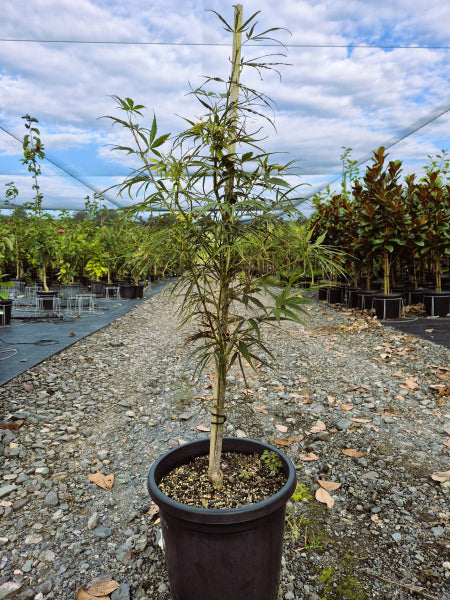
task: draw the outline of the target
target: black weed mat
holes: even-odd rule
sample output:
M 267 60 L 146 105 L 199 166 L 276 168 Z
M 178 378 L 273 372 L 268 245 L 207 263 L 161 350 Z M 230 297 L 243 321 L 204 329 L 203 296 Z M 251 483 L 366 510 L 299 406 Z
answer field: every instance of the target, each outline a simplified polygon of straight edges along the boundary
M 426 317 L 410 318 L 406 318 L 394 321 L 388 320 L 382 321 L 383 325 L 389 326 L 408 334 L 413 335 L 450 349 L 450 317 Z
M 149 285 L 145 291 L 143 300 L 98 300 L 98 308 L 93 312 L 84 312 L 79 316 L 72 316 L 62 313 L 62 317 L 37 317 L 33 316 L 15 317 L 21 313 L 13 313 L 10 326 L 0 327 L 0 386 L 13 378 L 74 343 L 96 331 L 103 328 L 116 320 L 135 306 L 161 291 L 168 282 L 163 281 Z

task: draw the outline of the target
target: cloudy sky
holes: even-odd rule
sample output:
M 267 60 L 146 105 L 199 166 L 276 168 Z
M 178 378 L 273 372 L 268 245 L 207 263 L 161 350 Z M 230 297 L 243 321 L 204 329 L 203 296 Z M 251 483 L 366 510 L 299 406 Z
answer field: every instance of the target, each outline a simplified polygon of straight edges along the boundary
M 0 29 L 0 203 L 4 195 L 6 182 L 14 181 L 20 192 L 19 203 L 32 200 L 31 177 L 21 163 L 25 113 L 37 117 L 48 160 L 43 162 L 40 182 L 46 208 L 83 209 L 85 197 L 122 179 L 131 167 L 124 156 L 110 151 L 110 144 L 123 142 L 123 132 L 99 116 L 115 113 L 115 103 L 110 96 L 130 97 L 147 107 L 148 123 L 155 112 L 161 133 L 178 133 L 183 127 L 182 117 L 197 117 L 202 111 L 186 93 L 201 82 L 204 75 L 228 76 L 231 38 L 210 8 L 221 13 L 227 21 L 232 21 L 234 7 L 217 0 L 2 0 L 2 23 Z M 275 131 L 267 130 L 266 150 L 287 152 L 287 158 L 298 160 L 305 196 L 334 180 L 340 174 L 342 148 L 352 148 L 352 159 L 366 158 L 376 147 L 385 146 L 414 129 L 419 129 L 389 149 L 391 157 L 404 162 L 404 172 L 420 172 L 428 157 L 449 149 L 450 117 L 449 39 L 450 1 L 441 0 L 244 0 L 244 20 L 259 10 L 258 28 L 284 27 L 276 36 L 286 44 L 290 66 L 283 67 L 281 80 L 269 73 L 256 85 L 276 102 Z M 247 59 L 275 49 L 248 47 L 242 51 Z M 110 191 L 107 196 L 119 206 L 127 203 Z

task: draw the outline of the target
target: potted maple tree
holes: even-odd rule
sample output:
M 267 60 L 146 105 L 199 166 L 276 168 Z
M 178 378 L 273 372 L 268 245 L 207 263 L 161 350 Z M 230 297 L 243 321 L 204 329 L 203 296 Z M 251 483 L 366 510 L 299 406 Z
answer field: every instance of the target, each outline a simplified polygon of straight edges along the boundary
M 283 453 L 263 442 L 225 437 L 227 376 L 233 364 L 254 366 L 259 361 L 273 358 L 263 339 L 262 324 L 278 325 L 285 319 L 299 321 L 305 299 L 292 290 L 291 281 L 281 288 L 266 285 L 269 274 L 253 272 L 253 257 L 244 251 L 248 239 L 270 240 L 275 213 L 298 217 L 298 191 L 287 180 L 292 164 L 283 164 L 261 148 L 261 118 L 271 122 L 261 111 L 271 103 L 265 95 L 243 85 L 240 72 L 252 67 L 259 70 L 274 67 L 262 61 L 241 59 L 241 35 L 250 43 L 271 40 L 273 28 L 259 34 L 255 32 L 256 13 L 242 24 L 242 6 L 237 5 L 232 25 L 219 16 L 226 31 L 233 35 L 232 71 L 228 80 L 209 76 L 203 85 L 192 91 L 205 113 L 200 117 L 185 120 L 186 129 L 174 137 L 158 135 L 156 117 L 149 128 L 139 124 L 145 107 L 128 98 L 115 97 L 121 116 L 107 116 L 113 123 L 124 127 L 131 134 L 132 145 L 116 147 L 138 158 L 141 163 L 119 187 L 119 192 L 133 195 L 138 191 L 146 197 L 133 209 L 139 212 L 165 212 L 173 219 L 172 230 L 182 271 L 173 287 L 173 293 L 179 300 L 180 324 L 189 323 L 197 329 L 187 340 L 192 344 L 198 372 L 211 365 L 214 375 L 210 438 L 182 445 L 163 455 L 151 468 L 148 483 L 151 496 L 159 506 L 172 596 L 176 600 L 274 600 L 277 596 L 281 557 L 285 506 L 295 487 L 295 468 Z M 198 488 L 198 476 L 191 473 L 205 456 L 207 496 L 191 502 L 191 493 Z M 266 472 L 266 481 L 273 483 L 273 471 L 283 480 L 270 492 L 256 496 L 257 473 Z M 186 494 L 168 491 L 162 482 L 168 473 L 174 481 L 176 470 L 181 468 Z M 242 498 L 228 501 L 227 493 L 236 492 L 249 477 L 254 503 L 246 505 L 249 487 Z M 243 470 L 238 467 L 228 476 L 225 467 L 237 453 L 245 465 L 253 455 L 256 462 Z

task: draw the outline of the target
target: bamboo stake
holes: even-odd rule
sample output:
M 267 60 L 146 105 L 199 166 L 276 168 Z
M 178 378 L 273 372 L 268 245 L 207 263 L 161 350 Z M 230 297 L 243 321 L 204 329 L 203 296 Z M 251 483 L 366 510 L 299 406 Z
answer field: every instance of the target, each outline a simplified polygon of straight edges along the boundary
M 243 6 L 239 4 L 235 6 L 234 27 L 232 54 L 232 67 L 231 78 L 230 99 L 230 103 L 232 107 L 232 121 L 234 126 L 237 126 L 239 93 L 240 70 L 241 56 L 241 46 L 242 32 L 241 34 L 243 11 Z M 236 144 L 235 139 L 229 147 L 229 153 L 234 155 L 236 151 Z

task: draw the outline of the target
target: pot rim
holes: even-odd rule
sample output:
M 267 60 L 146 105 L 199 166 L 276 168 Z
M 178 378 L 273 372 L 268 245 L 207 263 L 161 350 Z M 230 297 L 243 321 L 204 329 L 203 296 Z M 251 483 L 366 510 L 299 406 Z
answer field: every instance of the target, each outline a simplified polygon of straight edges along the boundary
M 244 448 L 247 447 L 247 452 L 251 452 L 268 450 L 276 452 L 282 461 L 287 480 L 283 486 L 277 493 L 262 501 L 236 508 L 226 509 L 213 509 L 190 506 L 171 499 L 160 490 L 157 484 L 164 473 L 196 456 L 208 454 L 210 439 L 204 438 L 183 444 L 164 453 L 153 464 L 148 475 L 148 489 L 151 497 L 163 512 L 193 522 L 201 522 L 211 524 L 234 523 L 254 520 L 273 512 L 286 504 L 295 489 L 297 481 L 295 467 L 287 456 L 276 448 L 266 443 L 246 438 L 223 437 L 224 451 L 240 451 L 245 452 Z

